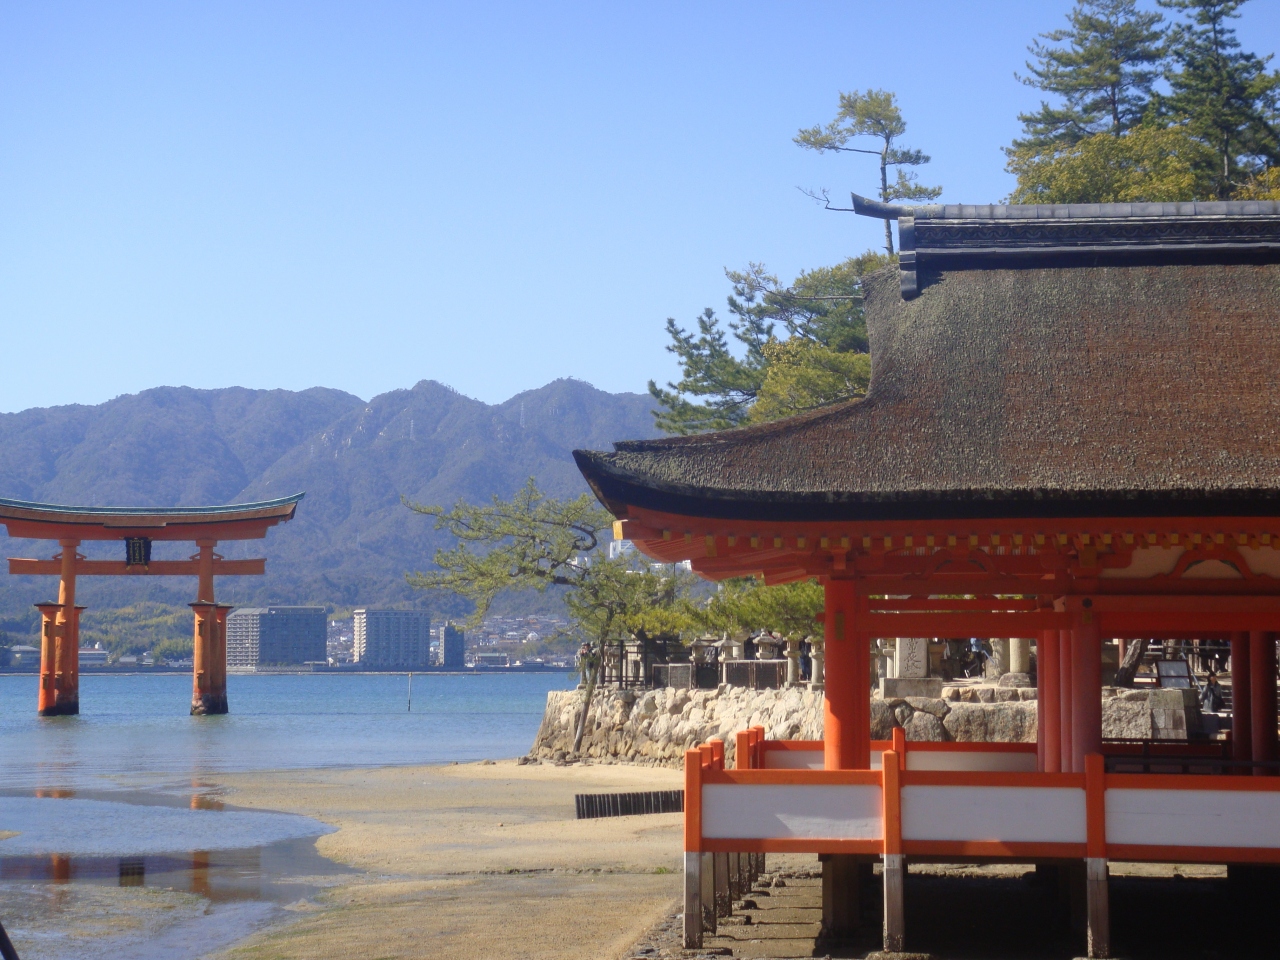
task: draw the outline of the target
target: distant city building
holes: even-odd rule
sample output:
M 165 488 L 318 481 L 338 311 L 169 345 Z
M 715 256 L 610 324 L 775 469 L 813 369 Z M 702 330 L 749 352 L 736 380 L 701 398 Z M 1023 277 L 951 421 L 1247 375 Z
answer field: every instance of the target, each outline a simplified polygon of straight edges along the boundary
M 463 631 L 451 623 L 447 623 L 441 627 L 441 651 L 440 666 L 449 669 L 463 669 L 465 665 L 465 635 Z
M 430 615 L 420 611 L 359 609 L 353 612 L 354 631 L 353 660 L 363 667 L 396 669 L 424 667 L 430 665 Z
M 475 655 L 474 662 L 477 667 L 506 667 L 510 666 L 510 658 L 508 654 L 502 653 L 479 653 Z
M 610 560 L 629 555 L 635 552 L 635 548 L 634 543 L 630 540 L 614 540 L 609 542 L 608 547 L 608 556 Z
M 102 648 L 101 643 L 97 643 L 91 648 L 87 648 L 81 647 L 78 652 L 79 663 L 81 667 L 88 666 L 106 666 L 108 655 L 108 651 Z
M 323 607 L 289 606 L 270 606 L 261 608 L 243 608 L 234 610 L 227 618 L 227 668 L 252 669 L 263 666 L 326 662 L 326 615 Z

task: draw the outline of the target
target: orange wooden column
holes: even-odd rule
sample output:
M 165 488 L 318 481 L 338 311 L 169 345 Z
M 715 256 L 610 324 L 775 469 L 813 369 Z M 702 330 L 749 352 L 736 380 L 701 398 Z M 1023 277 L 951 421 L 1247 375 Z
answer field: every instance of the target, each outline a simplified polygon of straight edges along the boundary
M 1059 704 L 1060 772 L 1073 772 L 1072 763 L 1073 753 L 1072 744 L 1073 722 L 1072 716 L 1074 703 L 1072 687 L 1073 675 L 1073 635 L 1071 630 L 1060 630 L 1059 635 Z
M 1232 684 L 1232 743 L 1233 759 L 1240 761 L 1249 761 L 1253 760 L 1250 651 L 1250 636 L 1248 632 L 1233 632 L 1230 637 L 1231 651 L 1230 655 Z
M 1078 617 L 1072 640 L 1073 673 L 1072 678 L 1072 772 L 1084 772 L 1086 755 L 1101 753 L 1102 743 L 1101 688 L 1101 639 L 1096 619 L 1086 608 Z
M 57 617 L 61 607 L 58 603 L 47 602 L 35 604 L 41 615 L 41 649 L 40 683 L 38 695 L 38 715 L 43 716 L 56 715 L 56 693 L 55 689 Z
M 1060 660 L 1058 630 L 1046 630 L 1041 633 L 1037 654 L 1038 714 L 1038 745 L 1041 770 L 1045 772 L 1061 772 L 1061 751 Z
M 824 700 L 824 769 L 870 769 L 870 727 L 869 644 L 860 638 L 855 625 L 856 597 L 853 580 L 828 580 L 824 586 L 825 683 Z
M 1277 722 L 1276 657 L 1275 634 L 1263 631 L 1252 631 L 1249 635 L 1250 658 L 1251 718 L 1252 760 L 1257 761 L 1274 761 L 1277 757 Z M 1266 775 L 1275 772 L 1261 768 L 1255 768 L 1254 775 Z
M 193 695 L 191 709 L 191 715 L 224 714 L 228 712 L 225 681 L 225 644 L 221 639 L 219 607 L 214 598 L 213 565 L 216 540 L 202 539 L 197 541 L 199 552 L 197 556 L 198 585 L 197 602 L 190 604 L 194 614 L 193 653 Z M 225 611 L 221 615 L 221 625 L 225 624 Z
M 59 602 L 54 647 L 54 712 L 58 715 L 78 715 L 78 612 L 76 608 L 76 579 L 79 539 L 64 539 L 59 541 L 61 548 Z
M 191 708 L 191 715 L 205 715 L 226 713 L 225 688 L 220 698 L 215 689 L 217 673 L 216 665 L 217 641 L 217 604 L 197 602 L 190 605 L 194 613 L 193 660 L 193 694 Z

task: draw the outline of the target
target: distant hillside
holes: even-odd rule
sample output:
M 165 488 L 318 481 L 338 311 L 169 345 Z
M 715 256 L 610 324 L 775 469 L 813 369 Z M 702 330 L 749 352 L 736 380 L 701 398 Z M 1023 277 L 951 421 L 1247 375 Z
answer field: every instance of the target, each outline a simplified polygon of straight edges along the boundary
M 429 520 L 405 509 L 400 497 L 429 504 L 510 496 L 531 474 L 549 494 L 566 498 L 587 491 L 569 455 L 575 447 L 603 448 L 617 439 L 654 436 L 650 397 L 638 394 L 610 394 L 567 378 L 490 406 L 430 380 L 365 401 L 344 392 L 319 388 L 299 392 L 161 387 L 96 405 L 35 409 L 0 416 L 0 496 L 57 503 L 104 505 L 196 505 L 254 501 L 306 491 L 295 520 L 271 531 L 266 540 L 222 549 L 226 556 L 266 555 L 268 572 L 265 578 L 223 578 L 218 582 L 219 599 L 236 603 L 276 602 L 351 605 L 421 601 L 404 583 L 404 572 L 427 567 L 440 540 Z M 91 607 L 119 607 L 145 600 L 184 604 L 194 598 L 194 583 L 181 579 L 83 579 L 79 597 Z M 0 617 L 25 618 L 33 602 L 56 596 L 53 578 L 23 578 L 0 576 Z M 2 538 L 5 557 L 51 554 L 57 546 Z M 89 556 L 117 557 L 124 548 L 115 543 L 80 548 Z M 156 544 L 156 558 L 182 556 L 183 548 Z

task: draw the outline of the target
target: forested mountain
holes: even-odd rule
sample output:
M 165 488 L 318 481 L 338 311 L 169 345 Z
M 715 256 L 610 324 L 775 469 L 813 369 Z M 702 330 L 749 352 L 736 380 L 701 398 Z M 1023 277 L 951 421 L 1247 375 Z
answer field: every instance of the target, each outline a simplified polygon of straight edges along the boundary
M 94 406 L 65 406 L 0 415 L 0 496 L 66 504 L 175 506 L 246 502 L 306 492 L 294 520 L 269 532 L 266 540 L 218 548 L 227 556 L 267 556 L 265 578 L 220 578 L 219 600 L 237 603 L 313 603 L 343 606 L 421 601 L 404 583 L 404 572 L 428 565 L 440 539 L 429 520 L 404 508 L 400 497 L 429 504 L 510 496 L 531 475 L 550 495 L 572 496 L 587 490 L 569 455 L 575 447 L 605 447 L 615 439 L 653 436 L 652 400 L 641 394 L 609 394 L 568 378 L 518 395 L 499 405 L 484 404 L 431 380 L 366 401 L 341 391 L 318 388 L 298 392 L 161 387 Z M 184 578 L 84 578 L 78 596 L 92 609 L 115 608 L 145 599 L 182 604 L 194 599 L 194 583 Z M 0 576 L 0 615 L 10 622 L 26 618 L 33 602 L 56 596 L 56 580 Z M 6 540 L 4 556 L 48 556 L 58 548 L 47 543 Z M 122 544 L 82 546 L 88 556 L 122 556 Z M 156 544 L 155 557 L 178 557 L 191 546 Z

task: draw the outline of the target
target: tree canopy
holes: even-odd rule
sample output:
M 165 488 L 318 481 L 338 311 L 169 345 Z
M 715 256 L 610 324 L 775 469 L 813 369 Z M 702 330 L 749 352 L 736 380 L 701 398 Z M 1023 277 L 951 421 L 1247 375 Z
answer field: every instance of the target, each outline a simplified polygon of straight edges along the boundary
M 870 368 L 865 320 L 861 303 L 861 277 L 893 261 L 881 253 L 869 252 L 834 266 L 804 272 L 787 288 L 761 264 L 752 264 L 744 271 L 725 271 L 732 288 L 727 302 L 730 318 L 724 326 L 710 307 L 695 319 L 696 329 L 686 330 L 675 319 L 668 318 L 669 350 L 680 360 L 681 378 L 663 388 L 650 380 L 649 391 L 662 408 L 654 412 L 658 427 L 668 433 L 689 434 L 771 420 L 864 395 L 869 380 Z
M 877 89 L 870 89 L 864 92 L 841 93 L 836 118 L 825 126 L 819 125 L 799 130 L 793 141 L 804 148 L 825 152 L 849 152 L 877 156 L 879 163 L 879 200 L 888 203 L 898 200 L 930 200 L 940 196 L 942 188 L 921 185 L 911 168 L 929 163 L 931 158 L 920 150 L 902 146 L 897 142 L 906 133 L 906 126 L 894 93 Z M 887 255 L 894 255 L 893 236 L 887 220 L 885 226 L 885 247 Z M 874 149 L 850 144 L 864 142 L 867 137 L 881 141 Z M 889 180 L 889 170 L 896 167 L 894 180 Z
M 1280 158 L 1280 140 L 1276 128 L 1280 75 L 1266 69 L 1270 59 L 1242 51 L 1232 24 L 1245 0 L 1157 0 L 1175 18 L 1168 22 L 1160 12 L 1140 11 L 1133 0 L 1079 0 L 1068 16 L 1069 27 L 1041 35 L 1029 48 L 1034 58 L 1023 81 L 1057 97 L 1057 103 L 1042 102 L 1039 111 L 1021 115 L 1025 134 L 1006 149 L 1009 171 L 1018 178 L 1011 202 L 1044 203 L 1164 201 L 1269 197 L 1274 185 L 1270 169 Z

